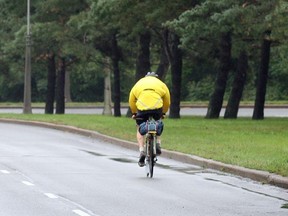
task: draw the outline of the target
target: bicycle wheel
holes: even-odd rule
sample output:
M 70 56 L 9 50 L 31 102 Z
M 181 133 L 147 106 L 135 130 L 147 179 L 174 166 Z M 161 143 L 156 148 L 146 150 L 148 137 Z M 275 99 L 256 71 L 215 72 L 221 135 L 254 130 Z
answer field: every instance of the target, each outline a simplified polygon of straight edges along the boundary
M 152 136 L 152 134 L 149 140 L 149 156 L 150 154 L 149 161 L 149 175 L 151 179 L 153 177 L 154 165 L 155 162 L 154 161 L 155 156 L 154 153 L 154 142 L 155 136 Z
M 145 160 L 145 168 L 146 176 L 149 177 L 150 175 L 150 168 L 149 163 L 150 165 L 149 161 L 150 161 L 149 143 L 150 145 L 149 138 L 150 140 L 149 135 L 147 135 L 145 142 L 145 151 L 146 155 Z

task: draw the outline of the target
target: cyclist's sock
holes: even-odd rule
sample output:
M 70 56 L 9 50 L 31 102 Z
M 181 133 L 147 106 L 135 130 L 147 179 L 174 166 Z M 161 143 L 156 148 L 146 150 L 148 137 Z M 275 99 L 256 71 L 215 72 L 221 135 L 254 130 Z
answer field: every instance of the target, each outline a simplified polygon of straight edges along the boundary
M 144 147 L 139 147 L 139 151 L 142 152 L 144 151 Z
M 157 141 L 156 146 L 156 153 L 157 155 L 161 155 L 162 151 L 161 150 L 161 143 L 158 143 Z

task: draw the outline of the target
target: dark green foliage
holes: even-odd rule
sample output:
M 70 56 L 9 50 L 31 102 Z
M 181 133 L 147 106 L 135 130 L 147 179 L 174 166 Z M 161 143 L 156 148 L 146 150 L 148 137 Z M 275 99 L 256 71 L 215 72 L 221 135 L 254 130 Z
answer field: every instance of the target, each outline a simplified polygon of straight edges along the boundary
M 288 2 L 283 0 L 262 1 L 242 0 L 197 0 L 157 1 L 111 0 L 107 1 L 97 0 L 32 0 L 31 5 L 32 40 L 32 101 L 45 101 L 48 94 L 48 69 L 47 64 L 50 54 L 55 55 L 55 70 L 59 69 L 58 63 L 61 58 L 65 58 L 71 77 L 71 87 L 72 101 L 103 101 L 103 57 L 109 56 L 112 60 L 111 69 L 114 73 L 112 79 L 113 99 L 119 104 L 127 101 L 129 90 L 135 81 L 136 61 L 138 54 L 139 35 L 146 31 L 150 33 L 150 41 L 149 58 L 145 59 L 144 65 L 140 66 L 143 71 L 160 69 L 161 77 L 169 84 L 171 92 L 176 87 L 178 93 L 175 97 L 182 101 L 189 100 L 208 100 L 215 90 L 214 85 L 217 75 L 221 66 L 219 40 L 222 33 L 231 32 L 231 59 L 230 72 L 227 76 L 226 83 L 221 84 L 225 93 L 219 103 L 228 99 L 233 88 L 233 76 L 237 68 L 236 63 L 242 51 L 246 49 L 248 61 L 246 86 L 243 91 L 242 100 L 254 100 L 256 95 L 256 79 L 260 64 L 262 35 L 267 30 L 271 31 L 271 48 L 270 63 L 267 80 L 266 100 L 287 100 L 288 66 L 287 57 L 288 45 L 287 40 Z M 26 1 L 2 0 L 0 4 L 0 84 L 1 88 L 0 101 L 22 101 L 26 24 Z M 171 74 L 173 68 L 168 56 L 163 32 L 168 31 L 179 36 L 180 42 L 178 47 L 182 57 L 182 68 L 176 69 L 180 73 L 178 78 Z M 176 101 L 175 109 L 177 114 L 179 100 Z

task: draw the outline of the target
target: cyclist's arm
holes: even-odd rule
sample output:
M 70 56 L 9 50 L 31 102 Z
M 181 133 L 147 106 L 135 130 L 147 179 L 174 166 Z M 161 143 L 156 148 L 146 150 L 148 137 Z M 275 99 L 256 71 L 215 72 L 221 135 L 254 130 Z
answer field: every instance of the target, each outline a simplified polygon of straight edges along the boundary
M 129 100 L 129 104 L 132 114 L 133 114 L 137 113 L 137 109 L 136 104 L 137 99 L 134 94 L 133 91 L 133 87 L 131 91 L 130 90 Z
M 163 108 L 163 112 L 164 114 L 168 111 L 170 104 L 170 93 L 168 88 L 165 84 L 164 86 L 164 89 L 166 93 L 165 94 L 162 98 L 163 102 L 163 106 L 162 110 Z

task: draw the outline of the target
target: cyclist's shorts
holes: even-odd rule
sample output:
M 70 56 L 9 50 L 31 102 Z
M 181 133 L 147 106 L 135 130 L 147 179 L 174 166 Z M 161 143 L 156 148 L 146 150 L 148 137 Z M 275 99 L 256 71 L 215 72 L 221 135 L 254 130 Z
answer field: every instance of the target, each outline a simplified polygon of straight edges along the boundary
M 162 108 L 159 109 L 151 110 L 138 111 L 137 114 L 137 118 L 142 118 L 136 120 L 136 124 L 139 125 L 144 122 L 145 122 L 150 118 L 148 117 L 152 115 L 155 120 L 159 120 L 162 116 Z

